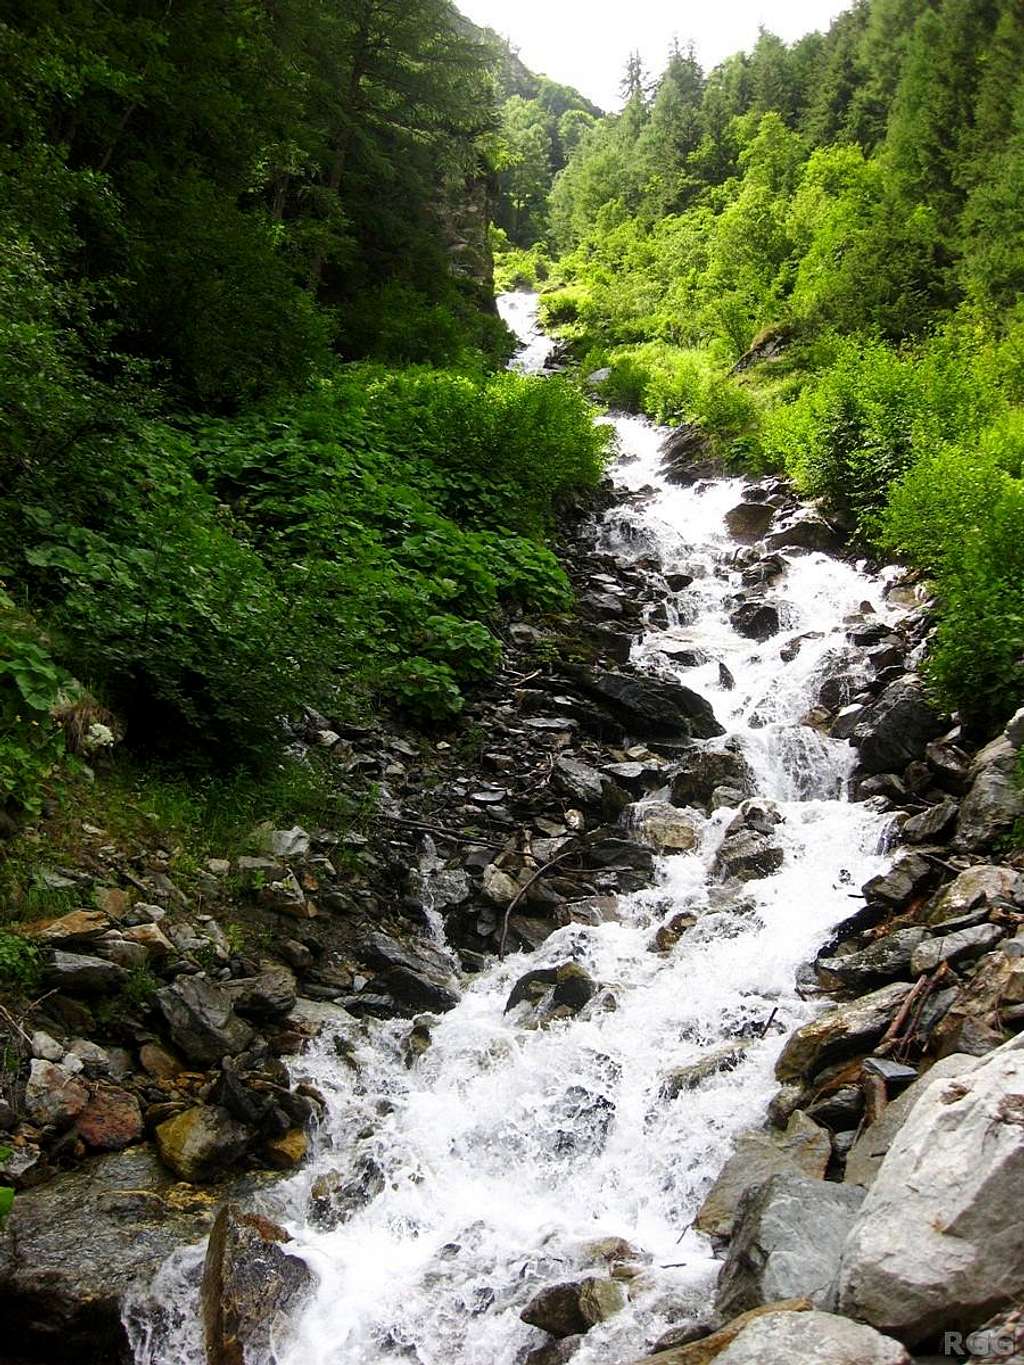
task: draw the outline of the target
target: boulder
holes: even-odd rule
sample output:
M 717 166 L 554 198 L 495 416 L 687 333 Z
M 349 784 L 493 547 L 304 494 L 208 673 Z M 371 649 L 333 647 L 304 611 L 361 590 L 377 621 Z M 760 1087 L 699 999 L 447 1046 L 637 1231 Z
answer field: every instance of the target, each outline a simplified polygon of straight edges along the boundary
M 741 1315 L 710 1335 L 703 1334 L 696 1328 L 697 1338 L 668 1347 L 656 1346 L 656 1353 L 630 1363 L 630 1365 L 709 1365 L 732 1343 L 748 1324 L 769 1313 L 804 1312 L 810 1311 L 812 1306 L 807 1299 L 782 1302 L 755 1309 Z
M 858 748 L 860 766 L 866 774 L 876 774 L 902 771 L 912 761 L 923 758 L 929 742 L 943 733 L 949 723 L 927 700 L 920 680 L 915 675 L 906 675 L 890 683 L 867 709 L 852 733 L 851 742 Z
M 731 509 L 725 514 L 725 524 L 730 534 L 735 539 L 745 543 L 754 543 L 766 533 L 772 522 L 775 509 L 768 503 L 744 501 Z
M 1006 736 L 1001 736 L 979 753 L 970 770 L 971 785 L 961 805 L 957 827 L 955 846 L 963 851 L 974 852 L 989 848 L 1012 831 L 1016 822 L 1024 817 L 1024 791 L 1019 780 L 1019 754 Z
M 777 634 L 781 628 L 781 618 L 779 608 L 771 603 L 760 601 L 744 603 L 730 615 L 729 620 L 734 630 L 743 637 L 762 642 Z
M 937 881 L 940 874 L 934 864 L 915 851 L 904 850 L 897 857 L 887 872 L 870 879 L 862 888 L 865 899 L 869 902 L 881 902 L 894 909 L 902 909 L 920 896 Z
M 915 844 L 926 844 L 940 842 L 951 832 L 957 821 L 960 805 L 954 800 L 948 799 L 930 807 L 907 820 L 902 826 L 901 835 L 905 842 Z
M 289 1238 L 285 1231 L 259 1214 L 244 1213 L 230 1202 L 221 1208 L 211 1232 L 203 1268 L 200 1300 L 207 1365 L 244 1365 L 247 1360 L 267 1357 L 272 1347 L 276 1350 L 286 1342 L 295 1315 L 316 1284 L 316 1278 L 305 1262 L 283 1249 Z
M 929 907 L 927 917 L 930 924 L 939 925 L 976 909 L 1001 903 L 1024 904 L 1024 877 L 1015 869 L 1005 866 L 990 864 L 979 864 L 963 871 L 939 893 Z
M 609 778 L 581 760 L 570 755 L 563 754 L 556 757 L 553 774 L 556 784 L 567 796 L 584 808 L 603 807 L 606 803 L 606 791 L 615 785 Z
M 88 1147 L 100 1151 L 115 1151 L 139 1141 L 143 1137 L 144 1125 L 138 1099 L 132 1094 L 116 1086 L 100 1085 L 94 1088 L 87 1104 L 77 1116 L 75 1131 Z
M 1019 1217 L 1024 1194 L 1024 1052 L 1017 1038 L 956 1078 L 935 1080 L 918 1099 L 884 1159 L 844 1249 L 839 1279 L 839 1309 L 913 1345 L 944 1331 L 971 1331 L 1002 1307 L 1019 1303 L 1024 1291 L 1024 1224 Z
M 725 1321 L 747 1310 L 786 1298 L 809 1298 L 817 1309 L 833 1307 L 833 1282 L 838 1270 L 842 1249 L 865 1194 L 860 1188 L 835 1184 L 792 1173 L 780 1173 L 745 1192 L 737 1208 L 730 1245 L 717 1287 L 716 1310 Z
M 843 549 L 844 539 L 841 533 L 830 525 L 822 518 L 812 513 L 802 513 L 790 523 L 767 536 L 765 543 L 768 550 L 798 549 L 829 554 L 839 553 Z
M 828 1133 L 797 1110 L 792 1116 L 784 1132 L 748 1132 L 738 1138 L 732 1155 L 709 1191 L 695 1220 L 694 1227 L 709 1236 L 728 1237 L 732 1232 L 737 1208 L 744 1193 L 752 1186 L 761 1184 L 780 1173 L 801 1175 L 816 1179 L 823 1178 L 831 1153 L 831 1144 Z
M 1024 747 L 1024 707 L 1021 707 L 1014 715 L 1005 728 L 1004 734 L 1011 746 L 1018 750 Z
M 994 924 L 982 923 L 938 937 L 931 938 L 919 944 L 914 950 L 911 961 L 911 970 L 914 975 L 933 971 L 944 962 L 952 966 L 978 956 L 992 948 L 1004 935 L 1004 929 Z
M 909 983 L 895 982 L 854 1001 L 843 1004 L 826 1011 L 793 1033 L 788 1039 L 776 1064 L 775 1075 L 781 1081 L 794 1080 L 814 1074 L 826 1065 L 869 1049 L 886 1031 L 912 987 Z
M 240 978 L 227 983 L 225 988 L 233 999 L 235 1011 L 255 1020 L 266 1020 L 283 1018 L 291 1012 L 297 999 L 296 979 L 293 972 L 282 964 L 268 961 L 260 964 L 259 973 L 254 977 Z
M 710 438 L 695 424 L 685 423 L 668 434 L 662 446 L 663 466 L 665 479 L 672 484 L 688 486 L 702 480 L 722 477 L 725 472 L 724 462 L 714 454 Z
M 40 920 L 19 926 L 18 931 L 21 936 L 29 938 L 41 946 L 60 947 L 77 943 L 86 943 L 100 937 L 110 930 L 111 924 L 109 916 L 101 911 L 80 909 L 59 917 Z
M 160 1158 L 180 1179 L 194 1183 L 204 1183 L 214 1178 L 235 1162 L 246 1152 L 255 1135 L 250 1128 L 234 1119 L 224 1107 L 204 1104 L 193 1107 L 159 1124 L 155 1133 Z
M 731 748 L 714 748 L 696 747 L 683 757 L 672 774 L 671 803 L 681 807 L 697 807 L 709 811 L 715 790 L 722 788 L 728 788 L 749 797 L 755 791 L 755 776 L 743 754 Z
M 209 1228 L 210 1202 L 168 1197 L 175 1180 L 149 1147 L 134 1147 L 94 1159 L 46 1183 L 18 1193 L 15 1216 L 0 1227 L 0 1319 L 3 1323 L 4 1359 L 75 1362 L 79 1365 L 107 1365 L 130 1357 L 122 1316 L 122 1303 L 133 1290 L 143 1290 L 175 1247 L 200 1240 Z
M 735 878 L 746 881 L 767 877 L 780 870 L 784 861 L 784 852 L 764 835 L 750 829 L 743 828 L 725 838 L 717 851 L 712 870 L 714 875 L 723 878 Z
M 576 1013 L 586 1005 L 598 990 L 597 984 L 586 970 L 580 964 L 568 962 L 556 966 L 534 969 L 528 972 L 516 982 L 506 1002 L 504 1013 L 509 1012 L 525 1000 L 536 1006 L 550 994 L 552 1009 L 560 1008 L 569 1013 Z
M 173 1042 L 189 1060 L 201 1064 L 208 1064 L 218 1061 L 225 1055 L 234 1055 L 244 1050 L 253 1039 L 253 1029 L 235 1014 L 231 994 L 222 987 L 199 977 L 178 977 L 173 983 L 157 992 L 155 1001 L 168 1024 Z
M 909 978 L 912 974 L 911 963 L 913 951 L 929 936 L 925 928 L 915 927 L 896 931 L 876 940 L 866 948 L 840 957 L 818 958 L 816 969 L 830 987 L 834 981 L 856 988 L 870 989 L 890 981 Z
M 977 1058 L 967 1054 L 955 1053 L 939 1060 L 895 1099 L 886 1105 L 880 1116 L 861 1133 L 847 1155 L 844 1174 L 844 1182 L 867 1188 L 872 1184 L 884 1158 L 910 1112 L 927 1089 L 935 1081 L 958 1075 L 976 1066 Z
M 121 967 L 100 957 L 58 950 L 54 951 L 45 969 L 45 980 L 51 988 L 71 994 L 101 994 L 116 990 L 127 980 L 128 973 Z
M 529 1325 L 538 1327 L 561 1339 L 585 1333 L 596 1324 L 606 1320 L 622 1309 L 625 1304 L 625 1293 L 619 1282 L 606 1278 L 591 1276 L 575 1282 L 566 1282 L 547 1287 L 534 1296 L 520 1314 L 521 1320 Z
M 24 1099 L 26 1113 L 32 1122 L 42 1127 L 66 1128 L 85 1109 L 89 1099 L 89 1090 L 79 1076 L 58 1063 L 36 1058 L 31 1061 Z
M 681 684 L 645 675 L 595 670 L 581 670 L 578 681 L 585 691 L 597 700 L 634 735 L 644 738 L 660 735 L 682 735 L 700 739 L 718 737 L 726 732 L 715 718 L 711 703 L 697 693 Z
M 382 932 L 368 936 L 359 946 L 361 957 L 378 972 L 373 985 L 384 987 L 404 1013 L 416 1014 L 424 1010 L 444 1012 L 453 1008 L 460 998 L 460 989 L 449 958 L 430 943 L 418 938 L 414 944 L 404 944 Z
M 683 809 L 666 802 L 647 801 L 627 808 L 626 814 L 629 824 L 639 832 L 644 841 L 659 851 L 666 852 L 691 851 L 698 844 L 705 821 L 702 815 L 696 811 Z
M 583 1341 L 583 1337 L 579 1335 L 573 1335 L 562 1339 L 552 1341 L 533 1350 L 526 1356 L 523 1365 L 564 1365 L 571 1360 Z
M 826 1312 L 812 1311 L 807 1313 L 771 1313 L 758 1318 L 743 1329 L 728 1348 L 716 1358 L 720 1365 L 784 1365 L 911 1365 L 911 1358 L 899 1342 L 865 1325 Z

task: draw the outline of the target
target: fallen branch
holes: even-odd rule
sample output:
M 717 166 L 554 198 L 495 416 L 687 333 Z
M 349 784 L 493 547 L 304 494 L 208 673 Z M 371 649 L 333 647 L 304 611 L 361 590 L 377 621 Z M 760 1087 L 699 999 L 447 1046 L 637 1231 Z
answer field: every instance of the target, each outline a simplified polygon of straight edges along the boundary
M 562 852 L 536 870 L 523 885 L 508 904 L 504 913 L 498 953 L 499 960 L 503 960 L 504 956 L 510 917 L 516 907 L 520 904 L 526 893 L 546 872 L 570 858 L 577 855 L 581 850 L 577 847 L 573 847 Z

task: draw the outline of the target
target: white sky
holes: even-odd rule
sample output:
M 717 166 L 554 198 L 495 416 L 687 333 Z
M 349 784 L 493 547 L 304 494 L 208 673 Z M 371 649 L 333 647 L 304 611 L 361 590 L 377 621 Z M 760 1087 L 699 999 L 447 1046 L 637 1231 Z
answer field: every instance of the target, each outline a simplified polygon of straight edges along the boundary
M 511 41 L 531 70 L 577 88 L 605 110 L 619 106 L 618 87 L 629 51 L 638 48 L 653 75 L 663 70 L 673 36 L 683 44 L 693 40 L 701 63 L 707 70 L 732 53 L 753 46 L 760 23 L 789 42 L 817 29 L 826 29 L 833 18 L 849 6 L 850 0 L 701 0 L 697 3 L 674 0 L 510 0 L 455 0 L 459 9 L 476 23 L 493 28 Z

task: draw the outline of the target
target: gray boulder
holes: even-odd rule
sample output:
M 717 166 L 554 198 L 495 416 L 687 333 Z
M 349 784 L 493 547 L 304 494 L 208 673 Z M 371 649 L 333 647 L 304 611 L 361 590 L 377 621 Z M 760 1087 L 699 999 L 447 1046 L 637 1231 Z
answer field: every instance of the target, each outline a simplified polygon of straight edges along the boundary
M 716 1308 L 723 1321 L 761 1305 L 791 1298 L 809 1298 L 816 1308 L 832 1308 L 834 1295 L 833 1282 L 839 1267 L 842 1249 L 864 1197 L 864 1190 L 787 1173 L 774 1175 L 765 1183 L 746 1190 L 737 1209 L 730 1246 L 718 1284 Z
M 735 631 L 743 637 L 762 642 L 777 634 L 781 628 L 781 618 L 779 608 L 772 603 L 761 601 L 747 602 L 735 610 L 729 617 L 730 623 Z
M 731 748 L 712 748 L 696 747 L 682 758 L 672 777 L 671 798 L 673 804 L 682 807 L 698 807 L 708 812 L 715 790 L 726 788 L 739 792 L 744 796 L 751 796 L 755 789 L 755 776 L 743 754 Z
M 902 827 L 901 833 L 905 843 L 926 844 L 941 841 L 953 828 L 959 815 L 959 804 L 954 800 L 948 799 L 923 811 L 907 820 Z
M 557 1338 L 562 1339 L 585 1333 L 598 1323 L 607 1320 L 625 1306 L 625 1292 L 618 1282 L 607 1278 L 592 1276 L 578 1281 L 561 1283 L 542 1289 L 520 1313 L 521 1320 L 529 1325 L 539 1327 Z
M 784 1132 L 751 1132 L 743 1134 L 737 1139 L 735 1150 L 707 1195 L 695 1220 L 695 1228 L 709 1236 L 726 1237 L 731 1235 L 738 1206 L 746 1191 L 780 1173 L 800 1175 L 818 1180 L 824 1176 L 831 1152 L 829 1134 L 798 1110 L 792 1115 Z
M 839 957 L 820 958 L 816 964 L 816 969 L 829 986 L 839 983 L 859 988 L 869 989 L 890 981 L 908 978 L 911 974 L 912 953 L 928 935 L 927 929 L 918 927 L 898 930 L 877 940 L 864 949 Z
M 805 1313 L 767 1313 L 747 1325 L 727 1349 L 716 1357 L 717 1365 L 910 1365 L 910 1358 L 900 1343 L 866 1326 L 829 1313 L 814 1311 Z
M 1004 937 L 1004 930 L 998 925 L 983 923 L 924 941 L 915 948 L 911 960 L 911 970 L 914 975 L 932 971 L 944 962 L 952 966 L 980 955 L 989 950 Z
M 207 1365 L 237 1365 L 245 1359 L 266 1358 L 272 1346 L 278 1348 L 286 1341 L 296 1313 L 315 1285 L 315 1276 L 304 1261 L 282 1249 L 289 1238 L 284 1230 L 260 1215 L 244 1212 L 229 1202 L 220 1209 L 210 1236 L 204 1264 L 201 1288 L 201 1304 Z
M 916 676 L 908 675 L 891 682 L 864 713 L 853 732 L 851 741 L 859 751 L 860 766 L 868 775 L 902 771 L 912 761 L 923 758 L 929 742 L 944 732 L 948 722 L 927 700 L 921 683 Z
M 838 553 L 843 547 L 843 535 L 821 517 L 811 513 L 802 513 L 788 525 L 770 534 L 765 541 L 768 550 L 799 549 L 830 554 Z
M 895 1016 L 912 987 L 910 983 L 895 982 L 855 1001 L 840 1005 L 821 1014 L 789 1037 L 776 1064 L 776 1077 L 781 1081 L 795 1080 L 815 1073 L 829 1063 L 843 1059 L 871 1047 L 882 1035 Z
M 733 877 L 743 881 L 754 880 L 770 876 L 782 867 L 784 860 L 783 850 L 774 844 L 764 835 L 750 829 L 740 829 L 737 833 L 731 834 L 723 841 L 716 855 L 712 873 L 723 878 Z
M 127 972 L 120 966 L 99 957 L 60 950 L 52 952 L 52 957 L 45 970 L 45 977 L 48 985 L 57 990 L 71 994 L 100 994 L 117 989 L 127 978 Z
M 1019 781 L 1019 753 L 1004 735 L 979 752 L 970 770 L 971 785 L 960 809 L 955 846 L 964 851 L 973 852 L 989 848 L 1012 830 L 1017 821 L 1024 818 L 1024 790 Z
M 415 1014 L 425 1010 L 444 1012 L 453 1008 L 460 998 L 460 990 L 450 959 L 425 940 L 417 939 L 414 944 L 403 943 L 382 932 L 370 936 L 358 946 L 361 957 L 379 973 L 374 980 L 375 989 L 383 986 L 394 999 L 401 1012 Z
M 179 977 L 174 983 L 157 992 L 156 1002 L 169 1027 L 173 1041 L 189 1060 L 205 1065 L 218 1061 L 226 1055 L 236 1055 L 249 1045 L 253 1037 L 253 1029 L 235 1014 L 232 995 L 223 988 L 200 977 Z
M 944 1331 L 971 1331 L 1002 1307 L 1019 1303 L 1024 1290 L 1024 1223 L 1019 1217 L 1024 1195 L 1024 1045 L 1017 1038 L 954 1079 L 936 1080 L 919 1098 L 884 1159 L 844 1249 L 839 1280 L 839 1309 L 913 1345 Z
M 760 539 L 769 529 L 776 511 L 769 503 L 744 501 L 739 504 L 726 513 L 725 522 L 728 531 L 735 539 L 745 543 L 753 543 Z
M 44 1059 L 35 1058 L 31 1061 L 30 1072 L 25 1088 L 25 1110 L 31 1121 L 42 1127 L 65 1128 L 84 1110 L 89 1100 L 89 1090 L 83 1081 L 64 1066 Z
M 595 670 L 581 670 L 578 680 L 580 685 L 634 735 L 645 738 L 661 735 L 683 735 L 698 739 L 707 739 L 725 734 L 724 728 L 716 721 L 711 703 L 691 689 L 677 683 L 645 675 Z

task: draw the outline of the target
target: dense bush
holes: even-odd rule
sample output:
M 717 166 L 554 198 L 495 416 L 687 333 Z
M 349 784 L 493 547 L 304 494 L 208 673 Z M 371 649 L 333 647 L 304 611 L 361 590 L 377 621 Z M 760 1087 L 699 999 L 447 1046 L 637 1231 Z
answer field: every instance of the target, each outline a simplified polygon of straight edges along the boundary
M 42 784 L 63 756 L 63 735 L 51 713 L 59 698 L 62 676 L 44 642 L 15 607 L 9 597 L 0 588 L 0 813 L 5 807 L 20 808 L 35 814 L 40 809 Z

